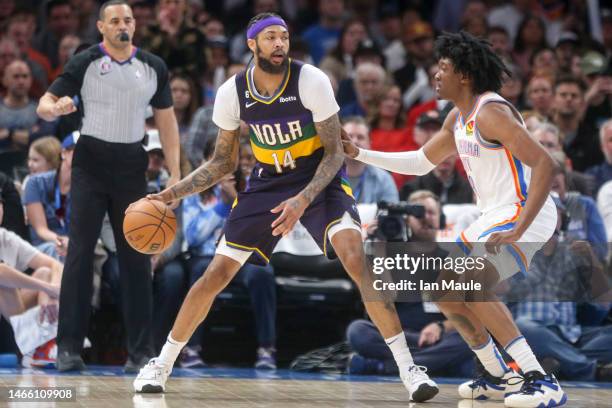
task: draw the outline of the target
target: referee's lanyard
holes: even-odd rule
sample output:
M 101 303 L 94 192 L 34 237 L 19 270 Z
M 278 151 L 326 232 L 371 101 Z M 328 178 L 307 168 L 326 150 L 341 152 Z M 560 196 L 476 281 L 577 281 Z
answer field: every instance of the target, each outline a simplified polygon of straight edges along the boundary
M 63 205 L 62 204 L 59 182 L 55 185 L 55 198 L 54 205 L 56 218 L 57 218 L 64 234 L 68 234 L 70 216 L 69 193 L 66 196 Z
M 361 193 L 365 176 L 365 170 L 360 176 L 357 185 L 352 189 L 354 198 L 358 204 L 359 200 Z

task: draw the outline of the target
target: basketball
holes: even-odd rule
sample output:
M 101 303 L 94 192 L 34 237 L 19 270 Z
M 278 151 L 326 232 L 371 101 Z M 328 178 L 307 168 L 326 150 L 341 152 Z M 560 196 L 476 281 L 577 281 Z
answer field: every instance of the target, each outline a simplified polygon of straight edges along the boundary
M 129 245 L 137 251 L 146 254 L 157 254 L 162 252 L 168 248 L 173 242 L 176 232 L 176 218 L 172 210 L 166 205 L 160 201 L 152 200 L 143 200 L 138 202 L 126 212 L 123 224 L 123 231 Z

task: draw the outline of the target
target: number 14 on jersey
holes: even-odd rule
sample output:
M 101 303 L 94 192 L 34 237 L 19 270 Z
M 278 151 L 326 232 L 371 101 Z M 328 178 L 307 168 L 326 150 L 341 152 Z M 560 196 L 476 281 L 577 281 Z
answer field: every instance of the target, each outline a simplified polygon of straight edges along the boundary
M 283 157 L 282 166 L 279 159 L 279 155 L 276 153 L 272 153 L 272 155 L 277 173 L 282 173 L 284 168 L 296 169 L 295 161 L 292 156 L 290 151 L 286 150 L 282 155 Z

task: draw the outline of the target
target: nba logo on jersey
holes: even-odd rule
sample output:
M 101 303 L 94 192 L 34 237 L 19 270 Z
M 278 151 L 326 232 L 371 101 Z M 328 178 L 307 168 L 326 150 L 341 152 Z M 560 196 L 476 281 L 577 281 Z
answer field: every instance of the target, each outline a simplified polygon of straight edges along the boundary
M 473 121 L 468 122 L 466 126 L 466 136 L 472 136 L 474 131 L 474 124 L 476 123 L 472 120 Z

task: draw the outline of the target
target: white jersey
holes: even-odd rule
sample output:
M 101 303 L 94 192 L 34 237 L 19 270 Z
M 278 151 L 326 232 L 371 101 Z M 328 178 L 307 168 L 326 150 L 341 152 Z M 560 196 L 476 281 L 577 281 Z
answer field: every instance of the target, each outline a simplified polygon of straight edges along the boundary
M 465 120 L 459 112 L 454 127 L 454 134 L 457 150 L 477 199 L 477 206 L 484 213 L 505 205 L 517 204 L 517 207 L 522 207 L 526 199 L 530 181 L 531 169 L 511 154 L 509 150 L 501 144 L 484 140 L 478 130 L 478 114 L 480 109 L 488 103 L 493 102 L 506 104 L 510 107 L 518 121 L 524 126 L 523 119 L 515 108 L 501 96 L 493 92 L 486 92 L 479 97 L 472 111 Z M 495 134 L 489 134 L 487 138 L 495 140 Z

